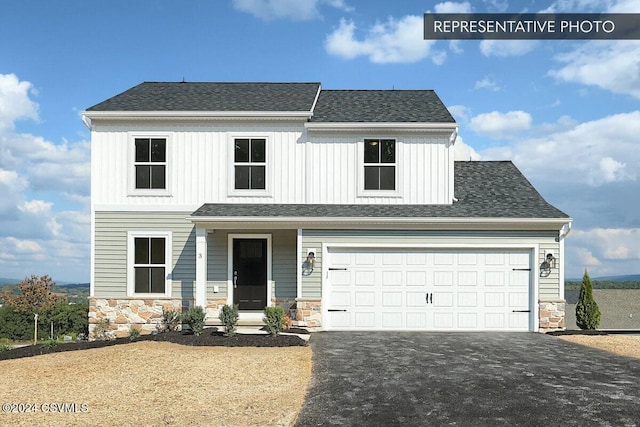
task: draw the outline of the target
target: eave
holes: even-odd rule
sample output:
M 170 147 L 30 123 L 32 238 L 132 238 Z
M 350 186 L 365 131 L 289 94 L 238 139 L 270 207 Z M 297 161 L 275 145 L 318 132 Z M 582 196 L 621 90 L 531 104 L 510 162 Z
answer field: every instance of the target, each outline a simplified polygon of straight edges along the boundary
M 458 128 L 458 124 L 454 122 L 450 123 L 439 122 L 435 123 L 419 122 L 307 122 L 304 127 L 310 131 L 326 132 L 337 131 L 343 132 L 346 131 L 379 130 L 392 131 L 423 131 L 438 132 L 438 131 L 450 133 Z
M 214 228 L 234 228 L 238 227 L 275 228 L 293 229 L 298 228 L 350 228 L 410 229 L 491 230 L 560 230 L 563 226 L 572 222 L 572 218 L 476 218 L 454 217 L 408 217 L 404 218 L 392 217 L 278 217 L 199 216 L 190 215 L 186 219 L 196 225 Z
M 312 111 L 85 111 L 81 114 L 91 119 L 107 119 L 128 120 L 135 119 L 156 120 L 177 119 L 181 120 L 206 119 L 299 119 L 309 119 L 312 115 Z

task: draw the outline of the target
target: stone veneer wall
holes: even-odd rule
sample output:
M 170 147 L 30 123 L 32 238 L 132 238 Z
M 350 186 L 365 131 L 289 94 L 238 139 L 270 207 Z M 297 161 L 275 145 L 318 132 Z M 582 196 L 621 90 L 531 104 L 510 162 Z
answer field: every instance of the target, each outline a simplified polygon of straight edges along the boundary
M 543 333 L 566 329 L 565 328 L 565 313 L 566 301 L 562 299 L 555 300 L 539 301 L 539 331 Z
M 297 298 L 296 301 L 296 319 L 298 326 L 307 328 L 311 331 L 320 330 L 322 323 L 321 300 L 317 299 Z
M 102 298 L 90 297 L 89 302 L 89 337 L 94 339 L 97 326 L 104 319 L 109 319 L 109 325 L 107 334 L 116 338 L 129 336 L 131 329 L 137 329 L 143 334 L 150 334 L 157 330 L 162 318 L 163 309 L 181 312 L 186 301 L 187 307 L 189 302 L 181 299 L 161 298 L 156 299 L 124 298 Z

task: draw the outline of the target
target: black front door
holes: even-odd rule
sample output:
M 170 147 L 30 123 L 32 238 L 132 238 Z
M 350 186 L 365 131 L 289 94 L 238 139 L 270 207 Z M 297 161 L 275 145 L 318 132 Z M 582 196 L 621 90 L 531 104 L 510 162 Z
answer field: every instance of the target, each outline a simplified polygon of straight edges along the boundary
M 238 304 L 240 310 L 263 310 L 266 305 L 267 295 L 267 239 L 233 239 L 233 298 L 234 304 Z

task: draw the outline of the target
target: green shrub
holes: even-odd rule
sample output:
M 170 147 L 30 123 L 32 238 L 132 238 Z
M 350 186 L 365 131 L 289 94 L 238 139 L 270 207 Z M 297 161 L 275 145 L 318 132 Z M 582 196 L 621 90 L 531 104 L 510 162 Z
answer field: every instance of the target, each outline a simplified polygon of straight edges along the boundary
M 100 319 L 99 323 L 96 324 L 93 331 L 93 338 L 97 340 L 101 340 L 101 341 L 114 339 L 114 335 L 110 329 L 110 325 L 111 323 L 109 318 L 103 317 L 105 318 Z
M 195 335 L 200 335 L 204 328 L 204 324 L 205 314 L 203 308 L 199 306 L 192 306 L 187 311 L 182 314 L 182 321 L 188 325 Z
M 49 349 L 56 347 L 58 344 L 58 342 L 54 339 L 46 339 L 41 342 L 41 345 L 46 348 Z
M 163 307 L 162 320 L 162 326 L 164 331 L 177 331 L 180 326 L 182 321 L 180 313 L 177 311 L 172 309 L 166 310 Z
M 8 351 L 13 349 L 14 348 L 10 345 L 5 343 L 0 343 L 0 353 L 3 352 Z
M 135 328 L 131 328 L 128 335 L 130 340 L 135 340 L 135 339 L 140 337 L 141 333 L 139 329 Z
M 268 331 L 271 336 L 277 336 L 285 328 L 286 324 L 286 320 L 284 310 L 283 308 L 278 306 L 279 307 L 265 307 L 264 312 L 264 316 L 263 321 L 265 324 Z
M 598 306 L 593 296 L 593 287 L 588 272 L 585 270 L 579 295 L 578 301 L 576 305 L 576 325 L 582 329 L 589 330 L 594 330 L 598 328 L 600 321 L 601 314 Z
M 224 327 L 224 336 L 235 336 L 236 332 L 238 320 L 238 305 L 224 305 L 220 311 L 219 317 Z

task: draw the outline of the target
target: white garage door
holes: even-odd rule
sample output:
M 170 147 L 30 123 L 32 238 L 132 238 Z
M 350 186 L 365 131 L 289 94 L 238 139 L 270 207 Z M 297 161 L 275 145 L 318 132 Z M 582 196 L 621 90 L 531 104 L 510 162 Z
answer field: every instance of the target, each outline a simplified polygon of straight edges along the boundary
M 323 291 L 323 323 L 326 330 L 502 330 L 531 331 L 531 252 L 524 250 L 379 250 L 344 248 L 330 248 L 328 252 L 328 269 Z

